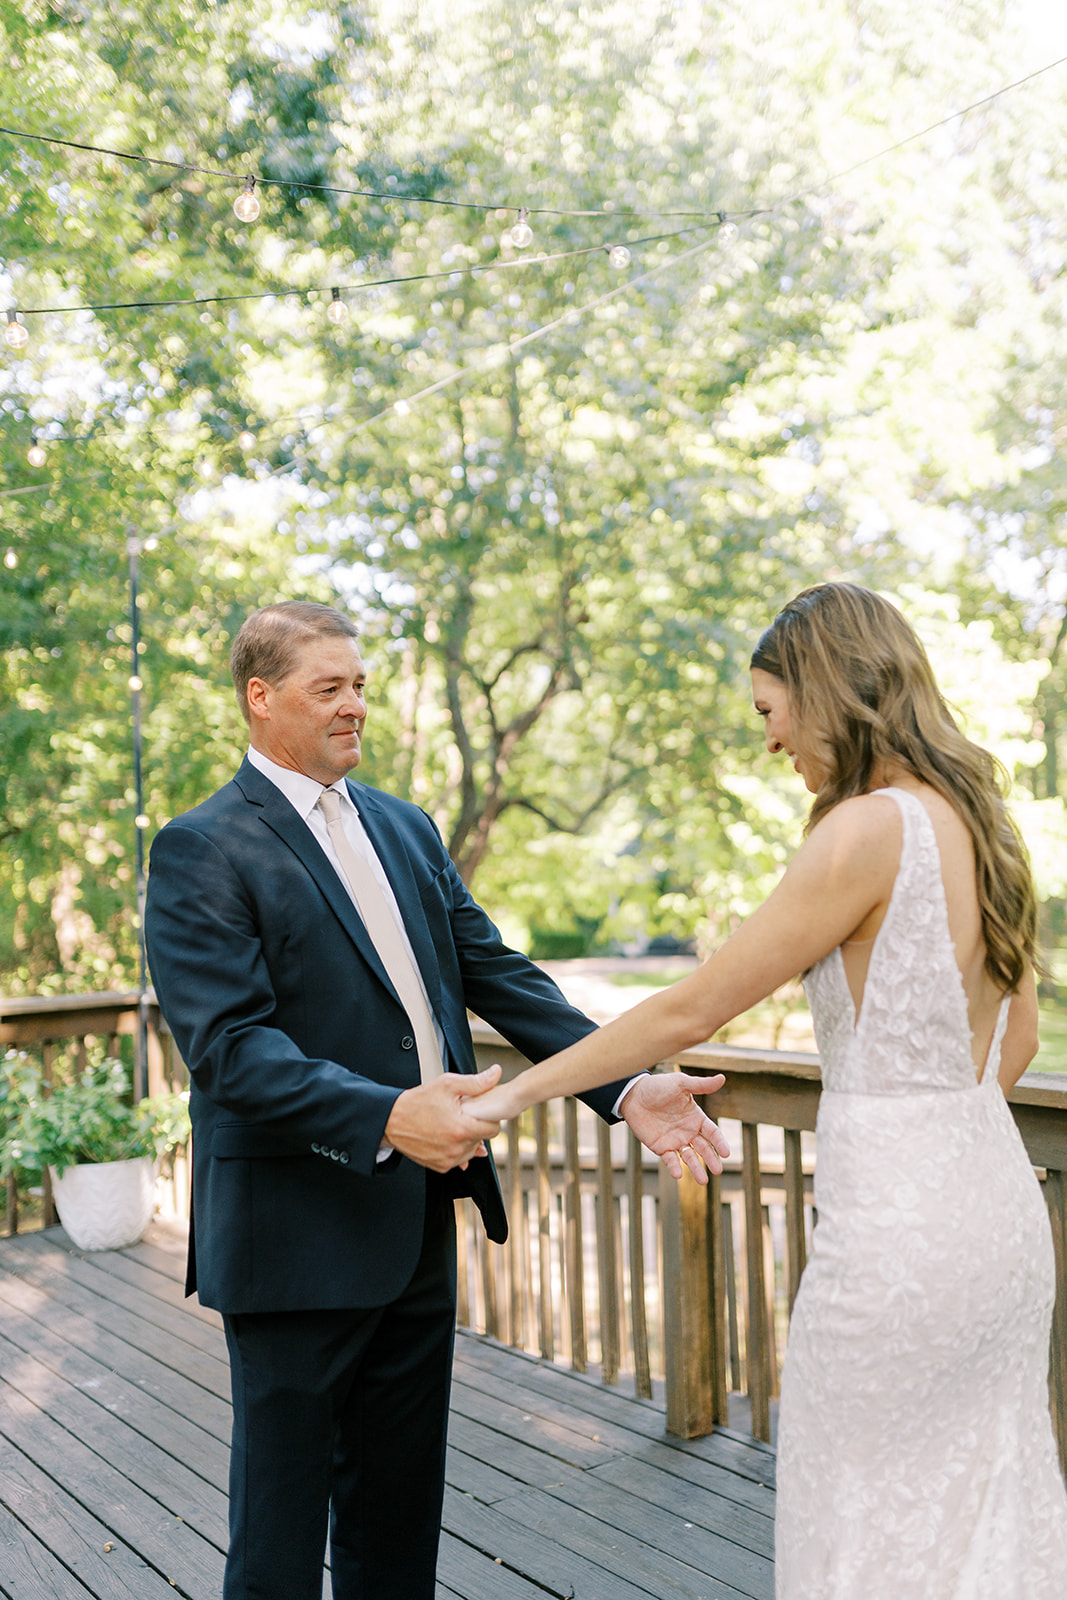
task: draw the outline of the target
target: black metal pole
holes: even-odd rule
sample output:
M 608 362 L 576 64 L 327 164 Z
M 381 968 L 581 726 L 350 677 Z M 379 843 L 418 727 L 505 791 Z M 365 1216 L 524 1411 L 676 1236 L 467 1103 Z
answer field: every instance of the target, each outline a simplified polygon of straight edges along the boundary
M 130 681 L 132 716 L 132 744 L 135 805 L 137 926 L 139 959 L 139 998 L 137 1031 L 135 1037 L 134 1076 L 133 1089 L 135 1102 L 147 1095 L 148 1073 L 148 1029 L 147 962 L 144 927 L 146 883 L 144 856 L 144 833 L 148 820 L 144 813 L 142 759 L 141 697 L 142 683 L 139 668 L 138 556 L 141 547 L 138 539 L 131 535 L 127 540 L 129 567 L 129 595 L 131 638 L 131 668 Z

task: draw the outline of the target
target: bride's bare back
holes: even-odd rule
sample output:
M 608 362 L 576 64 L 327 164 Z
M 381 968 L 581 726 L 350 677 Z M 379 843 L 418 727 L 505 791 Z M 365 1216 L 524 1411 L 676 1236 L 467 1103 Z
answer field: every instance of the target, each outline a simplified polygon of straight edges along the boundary
M 933 826 L 940 859 L 950 932 L 967 1002 L 976 1075 L 980 1076 L 988 1054 L 1002 997 L 986 969 L 986 951 L 978 893 L 973 842 L 969 829 L 952 806 L 933 788 L 906 778 L 896 778 L 894 785 L 916 795 L 923 805 Z M 841 947 L 842 963 L 858 1016 L 873 948 L 888 905 L 888 898 L 872 909 Z M 886 809 L 887 822 L 901 841 L 902 831 L 898 808 L 889 800 Z M 880 798 L 875 790 L 870 799 Z

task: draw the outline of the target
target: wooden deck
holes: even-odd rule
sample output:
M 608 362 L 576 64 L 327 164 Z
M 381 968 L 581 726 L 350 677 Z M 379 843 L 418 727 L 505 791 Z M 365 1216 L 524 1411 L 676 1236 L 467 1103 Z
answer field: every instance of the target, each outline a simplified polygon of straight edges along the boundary
M 222 1582 L 229 1426 L 228 1369 L 218 1315 L 182 1298 L 184 1246 L 179 1235 L 156 1223 L 142 1243 L 126 1251 L 79 1256 L 59 1228 L 0 1241 L 0 1594 L 10 1600 L 152 1600 L 178 1594 L 190 1600 L 219 1600 Z M 461 1331 L 457 1346 L 439 1600 L 772 1600 L 774 1452 L 725 1431 L 688 1445 L 666 1438 L 663 1409 Z

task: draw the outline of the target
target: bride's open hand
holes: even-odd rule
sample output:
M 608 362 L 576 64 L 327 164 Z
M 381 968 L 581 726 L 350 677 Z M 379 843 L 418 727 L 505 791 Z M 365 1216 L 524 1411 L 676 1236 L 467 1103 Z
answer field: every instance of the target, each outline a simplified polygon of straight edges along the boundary
M 723 1134 L 694 1097 L 713 1093 L 723 1086 L 725 1079 L 720 1073 L 706 1078 L 669 1071 L 641 1077 L 628 1092 L 621 1107 L 621 1114 L 633 1132 L 645 1146 L 661 1157 L 672 1177 L 681 1179 L 684 1164 L 699 1183 L 708 1183 L 708 1172 L 721 1173 L 723 1159 L 730 1155 L 730 1147 Z

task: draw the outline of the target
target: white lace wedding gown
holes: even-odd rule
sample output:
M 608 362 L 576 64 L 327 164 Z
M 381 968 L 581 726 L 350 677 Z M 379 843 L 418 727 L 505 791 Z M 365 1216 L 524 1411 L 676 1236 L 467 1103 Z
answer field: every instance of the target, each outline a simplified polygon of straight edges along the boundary
M 793 1311 L 783 1383 L 779 1429 L 776 1579 L 778 1600 L 1064 1600 L 1067 1595 L 1067 1504 L 1049 1419 L 1047 1377 L 1054 1262 L 1046 1205 L 996 1078 L 1008 1002 L 1004 1002 L 981 1083 L 976 1083 L 966 999 L 951 940 L 935 833 L 922 802 L 905 790 L 887 789 L 902 811 L 904 843 L 886 919 L 875 941 L 858 1021 L 838 949 L 814 967 L 806 982 L 822 1059 L 823 1091 L 817 1120 L 816 1241 Z

